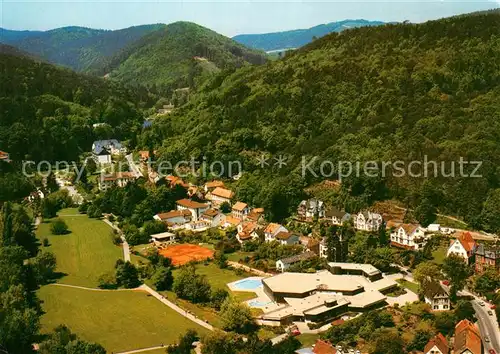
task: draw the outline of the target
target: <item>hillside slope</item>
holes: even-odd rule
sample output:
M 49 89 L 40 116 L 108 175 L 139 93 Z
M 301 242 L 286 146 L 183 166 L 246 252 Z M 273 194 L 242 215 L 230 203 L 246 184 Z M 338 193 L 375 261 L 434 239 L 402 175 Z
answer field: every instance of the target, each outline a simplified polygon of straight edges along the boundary
M 470 223 L 492 230 L 485 219 L 493 203 L 498 200 L 496 215 L 500 227 L 500 89 L 500 15 L 493 13 L 446 19 L 419 24 L 402 24 L 350 30 L 325 36 L 298 50 L 284 59 L 263 66 L 243 68 L 228 76 L 220 75 L 186 106 L 155 124 L 154 131 L 141 137 L 140 144 L 161 146 L 162 159 L 173 161 L 190 156 L 200 159 L 205 156 L 211 161 L 243 160 L 246 173 L 241 177 L 238 197 L 253 204 L 292 210 L 296 207 L 297 189 L 324 178 L 338 178 L 338 170 L 323 178 L 308 173 L 302 179 L 301 158 L 320 157 L 314 167 L 318 173 L 320 161 L 327 159 L 335 164 L 339 161 L 403 161 L 407 169 L 410 161 L 426 159 L 444 163 L 446 174 L 450 169 L 450 161 L 482 161 L 481 178 L 454 177 L 414 178 L 407 173 L 401 178 L 392 175 L 390 167 L 385 177 L 372 178 L 352 176 L 343 180 L 340 192 L 325 197 L 338 206 L 353 211 L 368 207 L 377 199 L 398 198 L 425 215 L 437 207 L 444 213 L 465 218 Z M 287 166 L 279 170 L 279 176 L 271 172 L 272 166 L 265 170 L 256 169 L 256 157 L 263 153 L 287 156 Z M 466 169 L 470 174 L 474 166 L 470 164 Z M 274 192 L 269 186 L 277 187 L 279 195 Z M 418 164 L 412 173 L 420 172 Z
M 143 120 L 142 115 L 138 107 L 144 104 L 152 105 L 148 92 L 136 92 L 100 78 L 78 74 L 69 70 L 34 60 L 24 56 L 17 56 L 18 52 L 0 53 L 0 129 L 0 150 L 9 152 L 12 160 L 45 160 L 78 161 L 80 152 L 90 151 L 93 140 L 101 138 L 135 139 L 136 131 L 140 130 Z M 93 130 L 92 123 L 108 123 L 108 125 Z
M 120 50 L 129 44 L 139 39 L 143 36 L 160 28 L 165 25 L 144 25 L 114 31 L 93 29 L 80 27 L 65 27 L 43 32 L 39 31 L 15 31 L 1 30 L 0 42 L 15 46 L 27 52 L 31 53 L 52 63 L 65 66 L 77 71 L 84 71 L 89 67 L 103 61 L 107 57 L 115 54 Z
M 126 83 L 151 85 L 184 87 L 192 85 L 194 80 L 204 74 L 203 65 L 197 65 L 202 61 L 210 61 L 219 69 L 239 67 L 249 63 L 260 64 L 265 62 L 264 53 L 249 49 L 213 31 L 193 23 L 185 22 L 177 22 L 168 25 L 163 29 L 146 36 L 126 48 L 110 60 L 105 67 L 94 67 L 92 72 L 103 74 L 109 73 L 110 77 Z
M 319 38 L 333 32 L 340 32 L 347 29 L 368 26 L 375 26 L 384 24 L 384 22 L 378 21 L 371 21 L 360 19 L 355 20 L 346 20 L 315 26 L 308 29 L 303 29 L 261 34 L 243 34 L 233 37 L 234 40 L 249 47 L 267 51 L 290 48 L 299 48 L 309 43 L 315 38 Z

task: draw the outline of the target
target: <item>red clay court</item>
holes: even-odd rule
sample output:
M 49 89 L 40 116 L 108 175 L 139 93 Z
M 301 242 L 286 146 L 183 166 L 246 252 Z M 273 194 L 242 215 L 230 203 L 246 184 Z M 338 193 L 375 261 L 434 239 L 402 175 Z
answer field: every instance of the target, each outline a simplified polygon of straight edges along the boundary
M 165 249 L 160 249 L 159 252 L 162 255 L 171 259 L 174 266 L 175 265 L 183 265 L 191 261 L 196 260 L 204 260 L 208 258 L 213 258 L 214 251 L 197 245 L 191 244 L 181 244 L 169 246 Z

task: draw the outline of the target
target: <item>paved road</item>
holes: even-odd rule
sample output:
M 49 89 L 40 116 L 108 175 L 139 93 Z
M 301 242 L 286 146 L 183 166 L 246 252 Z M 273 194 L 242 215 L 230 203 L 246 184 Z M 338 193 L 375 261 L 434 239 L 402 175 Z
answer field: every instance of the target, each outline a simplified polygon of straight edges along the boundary
M 75 203 L 80 204 L 82 203 L 84 199 L 74 186 L 68 185 L 65 184 L 65 181 L 59 178 L 55 178 L 57 183 L 61 189 L 66 189 L 68 192 L 70 197 L 72 198 Z
M 190 314 L 189 313 L 173 303 L 147 285 L 143 284 L 137 289 L 141 289 L 147 292 L 178 313 L 192 321 L 205 328 L 211 331 L 215 330 L 213 326 L 198 318 Z
M 129 165 L 130 170 L 133 172 L 136 178 L 143 177 L 143 175 L 139 167 L 135 162 L 132 154 L 129 154 L 125 156 Z
M 479 305 L 480 300 L 476 298 L 476 299 L 471 301 L 475 311 L 478 322 L 479 327 L 483 341 L 486 354 L 490 349 L 494 349 L 498 353 L 500 353 L 500 330 L 499 330 L 495 312 L 494 310 L 490 310 L 489 306 L 486 302 L 484 307 Z M 486 335 L 489 337 L 490 341 L 489 343 L 485 342 Z M 493 312 L 491 316 L 487 313 L 489 310 Z
M 104 217 L 103 221 L 117 231 L 122 241 L 122 245 L 124 257 L 124 260 L 129 262 L 131 261 L 129 244 L 127 242 L 121 230 L 115 225 L 111 222 L 105 218 Z

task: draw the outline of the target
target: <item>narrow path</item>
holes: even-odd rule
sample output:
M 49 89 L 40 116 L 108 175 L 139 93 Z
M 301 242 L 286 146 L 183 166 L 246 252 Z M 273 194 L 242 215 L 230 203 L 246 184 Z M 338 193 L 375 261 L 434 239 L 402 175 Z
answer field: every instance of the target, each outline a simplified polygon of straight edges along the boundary
M 72 285 L 68 284 L 56 283 L 47 284 L 47 285 L 52 286 L 56 286 L 73 288 L 77 289 L 90 291 L 107 292 L 126 291 L 133 291 L 138 289 L 139 288 L 131 289 L 109 289 L 91 288 L 85 287 Z
M 166 346 L 157 346 L 155 347 L 151 347 L 134 350 L 123 352 L 115 353 L 118 354 L 131 354 L 145 352 L 159 349 L 166 348 Z
M 115 225 L 107 219 L 103 217 L 102 221 L 109 225 L 111 227 L 118 232 L 122 241 L 122 246 L 124 258 L 124 260 L 130 262 L 131 260 L 129 244 L 127 242 L 121 230 Z
M 228 264 L 234 268 L 237 268 L 242 269 L 250 273 L 256 274 L 256 275 L 264 277 L 273 276 L 274 274 L 264 272 L 260 270 L 253 268 L 250 267 L 240 263 L 232 261 L 228 261 Z
M 136 289 L 141 289 L 147 292 L 159 300 L 164 304 L 168 306 L 172 309 L 188 319 L 211 331 L 215 330 L 213 326 L 198 318 L 190 314 L 185 310 L 184 310 L 175 304 L 168 300 L 163 296 L 145 284 Z

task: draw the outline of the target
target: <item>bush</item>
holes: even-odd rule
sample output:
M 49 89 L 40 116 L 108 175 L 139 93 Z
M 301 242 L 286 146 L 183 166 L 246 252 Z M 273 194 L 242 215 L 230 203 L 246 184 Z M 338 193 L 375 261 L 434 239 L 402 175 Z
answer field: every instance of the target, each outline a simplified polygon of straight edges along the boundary
M 116 289 L 118 286 L 116 280 L 115 274 L 111 273 L 103 273 L 98 279 L 98 287 L 102 289 Z
M 58 218 L 53 221 L 52 222 L 50 228 L 52 234 L 57 235 L 63 235 L 69 233 L 68 227 L 64 220 L 60 219 L 62 218 Z
M 114 229 L 110 232 L 110 236 L 112 241 L 114 245 L 120 245 L 122 242 L 122 240 L 119 234 Z
M 111 222 L 114 222 L 115 220 L 115 218 L 113 214 L 112 214 L 108 216 L 108 220 Z
M 82 214 L 86 214 L 89 206 L 91 204 L 87 202 L 85 202 L 81 204 L 78 208 L 78 212 Z
M 44 238 L 42 242 L 43 247 L 48 247 L 50 245 L 49 242 L 48 238 Z

